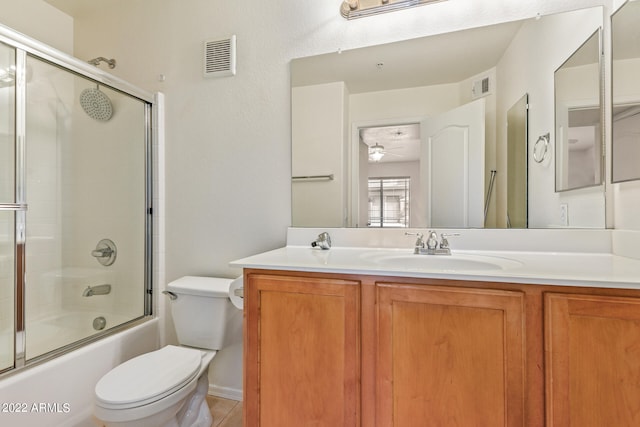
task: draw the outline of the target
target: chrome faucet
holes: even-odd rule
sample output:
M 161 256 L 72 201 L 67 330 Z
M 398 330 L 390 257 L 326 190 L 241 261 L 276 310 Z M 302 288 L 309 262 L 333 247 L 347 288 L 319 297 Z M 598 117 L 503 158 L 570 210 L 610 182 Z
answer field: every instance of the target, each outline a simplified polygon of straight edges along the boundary
M 438 245 L 438 237 L 436 232 L 432 230 L 431 229 L 428 233 L 428 239 L 427 237 L 426 247 L 428 251 L 432 251 L 437 249 Z
M 426 243 L 424 240 L 424 235 L 421 233 L 413 233 L 405 232 L 405 235 L 413 235 L 418 236 L 414 246 L 414 254 L 439 255 L 451 255 L 451 252 L 447 238 L 453 236 L 458 236 L 460 233 L 442 233 L 440 243 L 438 243 L 438 236 L 436 231 L 430 230 L 427 235 Z
M 84 297 L 88 297 L 96 295 L 105 295 L 110 293 L 111 291 L 111 285 L 109 284 L 104 284 L 100 285 L 92 286 L 87 286 L 87 288 L 83 290 L 82 296 Z

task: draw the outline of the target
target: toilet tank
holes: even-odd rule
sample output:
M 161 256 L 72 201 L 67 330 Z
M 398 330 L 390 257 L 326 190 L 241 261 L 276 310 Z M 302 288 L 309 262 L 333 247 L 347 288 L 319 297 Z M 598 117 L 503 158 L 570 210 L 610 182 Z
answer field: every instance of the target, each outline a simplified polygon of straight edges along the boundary
M 213 350 L 221 350 L 224 346 L 227 321 L 236 309 L 232 304 L 229 298 L 229 286 L 233 279 L 186 276 L 171 282 L 167 286 L 167 290 L 177 297 L 170 300 L 172 316 L 178 340 L 181 345 Z

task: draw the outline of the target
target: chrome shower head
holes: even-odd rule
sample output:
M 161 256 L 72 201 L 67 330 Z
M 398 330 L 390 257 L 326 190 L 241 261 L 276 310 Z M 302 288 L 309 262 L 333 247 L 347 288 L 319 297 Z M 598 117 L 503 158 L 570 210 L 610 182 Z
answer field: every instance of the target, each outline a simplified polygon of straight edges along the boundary
M 100 91 L 99 88 L 87 88 L 82 91 L 80 95 L 80 103 L 83 109 L 87 114 L 90 117 L 96 120 L 103 121 L 107 121 L 112 117 L 113 111 L 111 102 L 107 95 Z

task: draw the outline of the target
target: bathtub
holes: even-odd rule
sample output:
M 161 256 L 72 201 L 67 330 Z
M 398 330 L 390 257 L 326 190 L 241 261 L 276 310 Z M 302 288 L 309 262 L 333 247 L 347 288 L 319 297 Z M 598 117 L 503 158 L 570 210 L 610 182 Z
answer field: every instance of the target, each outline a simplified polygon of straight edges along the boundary
M 26 354 L 27 360 L 37 357 L 51 351 L 70 344 L 131 320 L 133 317 L 120 314 L 114 314 L 98 311 L 67 311 L 28 322 L 25 330 L 26 344 Z
M 98 380 L 105 374 L 116 366 L 133 357 L 159 348 L 159 320 L 155 318 L 120 332 L 84 346 L 46 362 L 0 379 L 0 404 L 4 403 L 11 404 L 10 411 L 2 412 L 0 406 L 0 425 L 18 427 L 95 427 L 92 420 L 94 387 Z M 62 323 L 70 318 L 63 316 Z

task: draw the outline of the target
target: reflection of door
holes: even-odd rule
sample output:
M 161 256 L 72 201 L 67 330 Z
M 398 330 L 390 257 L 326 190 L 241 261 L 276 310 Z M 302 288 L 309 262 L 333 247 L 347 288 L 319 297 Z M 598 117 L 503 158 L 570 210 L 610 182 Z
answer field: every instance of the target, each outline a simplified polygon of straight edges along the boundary
M 507 207 L 506 217 L 503 224 L 510 228 L 527 228 L 527 168 L 528 138 L 527 129 L 528 95 L 524 94 L 507 112 L 507 178 L 506 185 L 507 199 L 506 203 Z
M 422 145 L 421 149 L 420 176 L 426 207 L 428 227 L 471 227 L 480 228 L 484 226 L 483 204 L 484 182 L 484 139 L 485 135 L 484 114 L 485 106 L 484 99 L 479 99 L 434 117 L 428 118 L 421 123 Z

